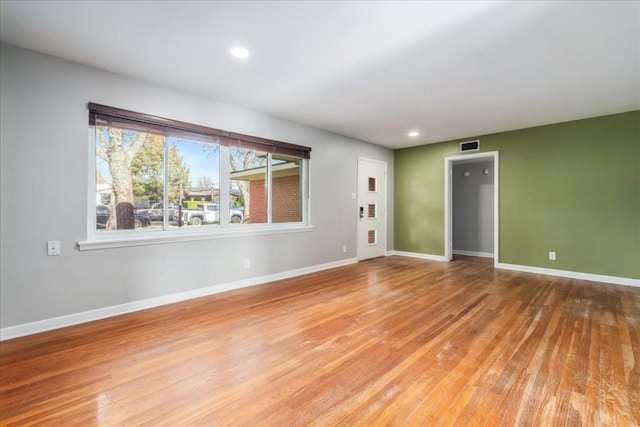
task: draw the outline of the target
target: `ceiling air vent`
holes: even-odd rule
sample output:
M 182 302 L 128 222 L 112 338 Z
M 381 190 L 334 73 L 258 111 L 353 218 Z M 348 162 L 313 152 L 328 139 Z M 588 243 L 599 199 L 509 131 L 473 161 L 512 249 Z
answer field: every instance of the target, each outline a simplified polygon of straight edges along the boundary
M 479 140 L 475 140 L 473 141 L 461 142 L 460 145 L 460 152 L 473 151 L 478 151 L 479 149 Z

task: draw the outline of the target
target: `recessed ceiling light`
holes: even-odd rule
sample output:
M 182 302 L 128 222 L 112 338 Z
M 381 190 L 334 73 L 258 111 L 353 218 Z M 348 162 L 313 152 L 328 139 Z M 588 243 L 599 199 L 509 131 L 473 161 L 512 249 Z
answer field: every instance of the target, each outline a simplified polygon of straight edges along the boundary
M 244 59 L 249 57 L 249 52 L 246 48 L 239 46 L 234 46 L 236 47 L 232 47 L 230 51 L 231 55 L 235 57 L 235 58 Z
M 408 136 L 414 138 L 412 137 L 416 137 L 420 136 L 420 132 L 418 131 L 410 131 L 409 133 L 408 131 Z

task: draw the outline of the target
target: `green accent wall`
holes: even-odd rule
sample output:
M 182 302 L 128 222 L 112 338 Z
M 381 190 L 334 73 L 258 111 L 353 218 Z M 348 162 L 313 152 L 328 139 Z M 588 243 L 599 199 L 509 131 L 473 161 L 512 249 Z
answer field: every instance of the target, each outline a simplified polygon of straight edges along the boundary
M 499 151 L 499 262 L 504 263 L 629 278 L 640 278 L 640 111 L 619 114 L 469 138 L 397 150 L 394 159 L 395 177 L 394 200 L 395 207 L 394 250 L 444 256 L 444 157 L 459 155 L 459 141 L 480 139 L 480 152 Z M 557 261 L 548 261 L 548 251 L 557 252 Z

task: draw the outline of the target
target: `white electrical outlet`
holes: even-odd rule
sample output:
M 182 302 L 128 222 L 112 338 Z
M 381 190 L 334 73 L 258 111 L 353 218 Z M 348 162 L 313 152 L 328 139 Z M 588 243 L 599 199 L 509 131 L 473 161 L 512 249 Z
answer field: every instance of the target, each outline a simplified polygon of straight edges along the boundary
M 342 250 L 343 254 L 346 254 L 347 252 L 347 246 L 345 245 L 343 245 Z
M 47 241 L 47 255 L 50 256 L 56 256 L 61 254 L 60 243 L 60 241 Z
M 556 260 L 556 252 L 549 252 L 549 260 L 554 261 Z
M 249 260 L 248 258 L 244 260 L 244 267 L 245 269 L 249 269 L 251 266 L 250 258 Z

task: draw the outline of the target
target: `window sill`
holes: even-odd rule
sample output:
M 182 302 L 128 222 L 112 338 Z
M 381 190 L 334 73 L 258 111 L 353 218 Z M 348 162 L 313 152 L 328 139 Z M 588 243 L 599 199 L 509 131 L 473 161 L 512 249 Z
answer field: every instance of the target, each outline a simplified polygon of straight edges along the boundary
M 314 226 L 294 224 L 293 225 L 265 226 L 243 226 L 239 227 L 219 228 L 213 231 L 197 232 L 181 232 L 161 231 L 153 235 L 121 236 L 110 238 L 102 238 L 78 242 L 77 247 L 79 251 L 83 251 L 127 247 L 163 244 L 196 241 L 250 237 L 264 235 L 269 235 L 304 232 L 310 232 L 314 230 Z

